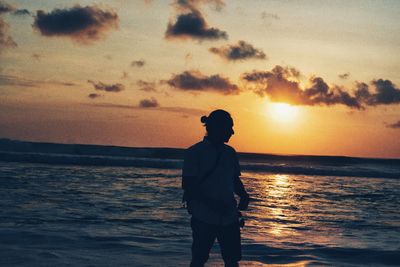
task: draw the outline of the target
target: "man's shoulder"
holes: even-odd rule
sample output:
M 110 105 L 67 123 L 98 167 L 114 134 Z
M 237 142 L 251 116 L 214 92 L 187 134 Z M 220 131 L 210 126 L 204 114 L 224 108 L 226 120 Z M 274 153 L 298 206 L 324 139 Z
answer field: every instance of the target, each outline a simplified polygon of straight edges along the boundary
M 204 142 L 202 141 L 199 142 L 189 147 L 185 150 L 185 154 L 195 153 L 203 149 L 204 149 Z
M 230 153 L 235 154 L 236 154 L 236 150 L 232 147 L 226 144 L 224 144 L 224 149 Z
M 201 148 L 203 145 L 203 141 L 199 141 L 201 142 L 198 142 L 194 144 L 186 149 L 187 151 L 194 150 Z

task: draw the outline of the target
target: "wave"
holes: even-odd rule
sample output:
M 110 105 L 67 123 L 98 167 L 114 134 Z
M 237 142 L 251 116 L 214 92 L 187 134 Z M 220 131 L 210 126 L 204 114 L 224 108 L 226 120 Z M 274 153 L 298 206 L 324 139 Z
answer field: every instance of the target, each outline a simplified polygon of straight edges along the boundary
M 184 162 L 180 159 L 150 158 L 128 157 L 99 156 L 83 155 L 60 154 L 38 153 L 32 153 L 10 152 L 0 151 L 0 161 L 53 164 L 68 165 L 99 166 L 137 167 L 150 168 L 173 169 L 181 169 Z M 258 163 L 242 161 L 241 166 L 243 171 L 289 174 L 332 176 L 366 177 L 385 178 L 400 178 L 400 170 L 398 169 L 385 166 L 379 168 L 371 165 L 331 165 L 311 164 L 308 162 L 300 162 L 288 164 L 277 161 L 273 161 L 270 163 Z
M 279 248 L 271 247 L 261 244 L 245 244 L 242 247 L 246 252 L 245 260 L 249 260 L 272 264 L 281 264 L 283 265 L 304 262 L 306 266 L 348 266 L 363 266 L 367 265 L 372 266 L 397 266 L 400 261 L 400 250 L 378 250 L 366 248 L 332 247 L 321 246 L 317 245 L 303 244 L 303 249 L 289 248 Z M 295 247 L 299 247 L 297 243 Z
M 327 166 L 295 166 L 263 164 L 257 164 L 245 163 L 240 166 L 245 170 L 259 172 L 285 173 L 290 174 L 314 175 L 325 176 L 344 176 L 357 177 L 380 178 L 400 178 L 400 171 L 394 170 L 393 171 L 386 168 L 379 170 L 374 169 L 368 166 L 362 167 L 351 167 L 347 166 L 343 167 L 339 166 L 335 167 Z

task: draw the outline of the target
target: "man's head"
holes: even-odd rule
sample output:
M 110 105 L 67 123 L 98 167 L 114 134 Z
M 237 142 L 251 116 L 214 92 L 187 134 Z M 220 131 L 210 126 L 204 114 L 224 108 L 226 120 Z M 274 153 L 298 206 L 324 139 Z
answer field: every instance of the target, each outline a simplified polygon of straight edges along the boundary
M 210 113 L 208 117 L 206 116 L 201 117 L 201 122 L 204 123 L 207 131 L 207 136 L 214 142 L 223 143 L 229 141 L 230 137 L 234 134 L 233 127 L 233 120 L 228 112 L 220 109 L 218 109 Z

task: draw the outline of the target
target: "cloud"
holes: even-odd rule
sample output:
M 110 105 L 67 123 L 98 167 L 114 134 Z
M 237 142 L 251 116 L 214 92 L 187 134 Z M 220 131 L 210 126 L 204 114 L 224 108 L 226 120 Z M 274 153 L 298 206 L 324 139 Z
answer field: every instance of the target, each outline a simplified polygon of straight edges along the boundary
M 165 36 L 168 39 L 189 39 L 206 40 L 210 40 L 227 39 L 228 37 L 227 33 L 218 29 L 219 28 L 208 27 L 207 23 L 202 15 L 199 10 L 193 8 L 190 12 L 178 15 L 178 16 L 175 22 L 171 22 L 168 24 Z
M 155 92 L 157 91 L 155 87 L 156 87 L 156 86 L 155 82 L 150 82 L 142 80 L 138 80 L 136 83 L 140 88 L 140 90 L 147 92 Z
M 152 99 L 144 99 L 140 100 L 139 105 L 140 108 L 152 108 L 159 107 L 159 103 L 158 102 L 155 98 L 150 98 Z
M 244 41 L 238 41 L 238 43 L 236 44 L 224 46 L 219 48 L 213 47 L 209 49 L 210 52 L 220 56 L 221 57 L 227 60 L 234 61 L 238 60 L 255 59 L 266 59 L 266 55 L 265 54 L 262 50 L 254 48 L 252 45 Z
M 221 11 L 225 5 L 224 1 L 222 0 L 176 0 L 175 3 L 175 5 L 178 10 L 182 9 L 183 10 L 188 10 L 199 9 L 201 5 L 208 4 L 212 5 L 216 11 Z
M 17 9 L 13 6 L 9 4 L 2 1 L 0 1 L 0 15 L 6 13 L 11 13 L 12 15 L 21 16 L 27 15 L 31 15 L 30 11 L 26 9 Z
M 76 86 L 77 84 L 70 82 L 61 81 L 53 80 L 33 80 L 11 75 L 0 74 L 0 86 L 6 86 L 27 87 L 39 87 L 43 85 L 48 85 L 67 86 Z
M 201 116 L 208 113 L 206 112 L 208 111 L 193 108 L 175 107 L 159 107 L 161 108 L 157 108 L 161 111 L 171 112 L 176 113 L 180 113 L 186 115 L 197 116 Z
M 158 106 L 151 109 L 152 110 L 160 111 L 164 112 L 179 113 L 184 115 L 195 116 L 200 116 L 208 113 L 207 112 L 207 111 L 199 109 L 182 107 L 164 107 Z M 129 109 L 143 109 L 143 108 L 139 106 L 127 105 L 120 104 L 106 103 L 93 103 L 89 104 L 85 103 L 82 105 L 88 105 L 94 107 L 108 108 Z
M 374 80 L 370 83 L 375 90 L 371 91 L 369 84 L 362 82 L 357 82 L 355 90 L 351 91 L 342 87 L 335 85 L 329 85 L 320 77 L 312 76 L 309 80 L 309 85 L 304 88 L 301 87 L 299 83 L 300 72 L 294 68 L 284 67 L 277 65 L 270 71 L 255 71 L 242 74 L 242 80 L 246 82 L 249 89 L 253 91 L 261 97 L 267 96 L 274 101 L 282 101 L 297 105 L 323 105 L 327 106 L 341 104 L 354 109 L 364 109 L 368 106 L 400 104 L 400 90 L 389 80 L 380 79 Z
M 77 84 L 70 82 L 59 82 L 60 85 L 69 86 L 76 86 Z
M 33 59 L 34 59 L 38 61 L 40 60 L 42 56 L 36 53 L 35 53 L 31 55 Z
M 400 129 L 400 120 L 397 122 L 392 124 L 388 124 L 387 127 L 390 128 L 396 129 Z
M 309 86 L 302 90 L 298 81 L 301 72 L 294 68 L 284 67 L 277 65 L 270 71 L 254 71 L 250 73 L 246 73 L 241 76 L 243 80 L 254 85 L 251 89 L 260 96 L 268 96 L 271 100 L 279 102 L 286 102 L 297 105 L 328 105 L 342 104 L 352 108 L 360 109 L 361 105 L 355 97 L 350 95 L 341 88 L 336 86 L 330 88 L 328 85 L 321 77 L 311 77 L 309 80 Z
M 88 95 L 89 98 L 93 99 L 103 96 L 101 95 L 96 93 L 92 93 Z
M 349 72 L 345 72 L 347 73 L 339 74 L 338 76 L 339 78 L 344 80 L 349 78 L 350 74 Z
M 359 100 L 367 105 L 374 106 L 378 105 L 382 105 L 399 104 L 400 102 L 400 89 L 398 88 L 389 80 L 377 79 L 379 80 L 372 80 L 371 84 L 375 90 L 371 93 L 370 88 L 367 83 L 357 83 L 355 94 Z
M 16 16 L 25 16 L 32 15 L 30 11 L 26 9 L 17 9 L 19 10 L 15 10 L 12 14 Z
M 8 48 L 13 48 L 17 47 L 17 43 L 14 40 L 9 34 L 9 27 L 10 29 L 8 22 L 7 24 L 1 16 L 0 18 L 0 53 L 3 49 Z M 14 7 L 9 4 L 2 1 L 0 1 L 0 15 L 7 13 L 12 12 L 16 10 L 15 7 Z
M 372 105 L 389 104 L 396 104 L 400 103 L 400 89 L 395 87 L 395 85 L 389 80 L 378 79 L 371 82 L 374 87 L 375 85 L 376 93 L 372 95 L 372 101 L 370 101 Z
M 3 86 L 10 86 L 29 87 L 38 87 L 39 85 L 40 84 L 36 81 L 22 78 L 20 78 L 16 76 L 0 74 L 0 87 Z
M 14 7 L 9 4 L 2 1 L 0 1 L 0 14 L 11 12 L 15 10 L 15 7 Z
M 304 98 L 304 104 L 311 105 L 332 105 L 341 104 L 350 107 L 350 108 L 361 109 L 363 108 L 359 100 L 354 96 L 352 96 L 341 87 L 335 86 L 329 87 L 325 81 L 320 77 L 312 77 L 310 80 L 311 86 L 307 88 L 302 92 Z
M 0 52 L 5 48 L 13 48 L 17 47 L 17 44 L 9 34 L 9 26 L 0 16 Z
M 275 101 L 279 101 L 295 103 L 299 104 L 304 102 L 303 98 L 302 93 L 299 87 L 299 83 L 292 77 L 296 78 L 300 72 L 294 68 L 284 67 L 278 65 L 270 71 L 254 71 L 250 73 L 243 73 L 242 78 L 245 82 L 249 82 L 253 86 L 251 89 L 258 95 L 262 97 L 264 96 L 268 96 Z
M 139 67 L 139 68 L 144 66 L 145 65 L 145 61 L 143 60 L 135 60 L 131 62 L 131 66 L 134 67 Z
M 272 19 L 279 20 L 280 18 L 277 14 L 271 13 L 270 13 L 263 11 L 261 14 L 261 18 L 265 20 L 266 19 Z
M 99 90 L 109 92 L 119 92 L 125 89 L 124 85 L 119 83 L 113 84 L 105 84 L 102 82 L 95 82 L 91 80 L 88 80 L 88 82 L 92 84 L 96 90 Z
M 44 36 L 51 37 L 67 37 L 80 44 L 91 44 L 94 42 L 105 38 L 108 31 L 118 28 L 118 23 L 119 19 L 117 13 L 111 10 L 103 10 L 95 6 L 90 6 L 82 7 L 77 5 L 69 9 L 56 9 L 48 13 L 42 10 L 38 10 L 36 14 L 33 26 L 36 29 Z
M 165 82 L 172 87 L 185 91 L 194 91 L 192 92 L 201 91 L 210 91 L 220 93 L 226 95 L 238 94 L 239 92 L 237 85 L 231 83 L 228 78 L 221 77 L 219 74 L 208 76 L 206 76 L 197 71 L 185 71 L 180 74 L 173 75 L 170 79 Z

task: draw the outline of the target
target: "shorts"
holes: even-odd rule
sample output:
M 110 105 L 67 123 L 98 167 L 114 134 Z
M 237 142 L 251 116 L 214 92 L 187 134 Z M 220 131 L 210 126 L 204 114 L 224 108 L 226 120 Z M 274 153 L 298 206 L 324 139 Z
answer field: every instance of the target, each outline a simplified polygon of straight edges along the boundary
M 240 227 L 238 222 L 227 225 L 214 225 L 205 223 L 197 219 L 192 217 L 191 220 L 192 235 L 193 239 L 192 250 L 192 266 L 201 266 L 208 260 L 210 251 L 216 239 L 217 239 L 221 249 L 222 257 L 225 263 L 232 263 L 240 261 L 242 256 L 241 249 Z

